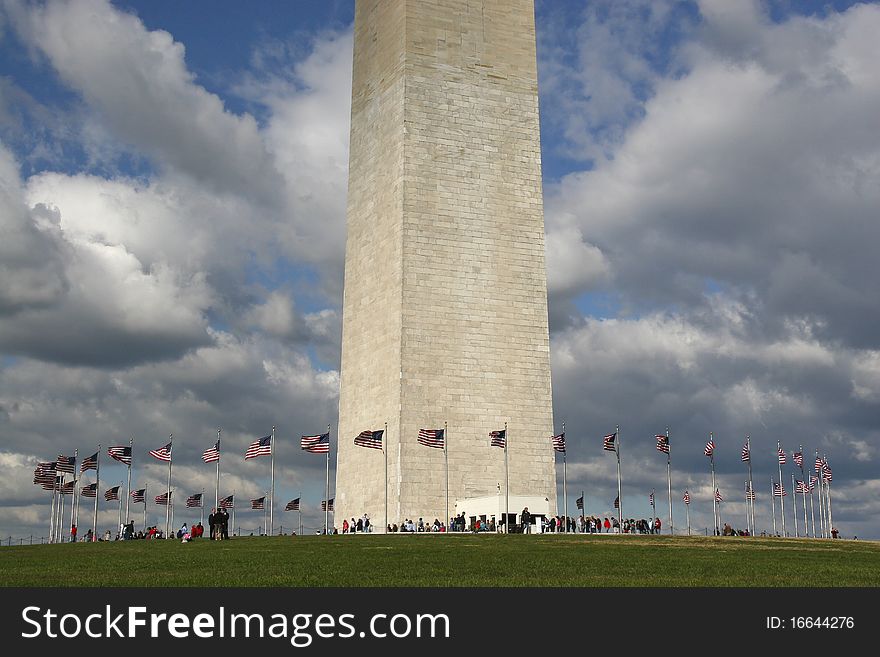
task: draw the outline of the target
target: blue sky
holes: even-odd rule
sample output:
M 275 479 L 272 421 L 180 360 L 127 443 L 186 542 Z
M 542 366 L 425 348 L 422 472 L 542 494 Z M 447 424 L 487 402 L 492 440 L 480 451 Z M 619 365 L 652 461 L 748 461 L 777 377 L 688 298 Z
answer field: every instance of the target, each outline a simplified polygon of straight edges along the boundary
M 834 468 L 835 520 L 844 535 L 879 538 L 880 308 L 876 302 L 880 155 L 880 77 L 876 70 L 880 9 L 875 2 L 536 1 L 555 418 L 569 428 L 568 490 L 587 490 L 587 512 L 608 515 L 616 490 L 615 467 L 598 446 L 602 435 L 620 423 L 628 452 L 622 455 L 625 496 L 634 515 L 647 515 L 652 487 L 665 510 L 665 465 L 653 448 L 653 434 L 671 427 L 676 525 L 683 526 L 682 491 L 691 490 L 691 522 L 705 527 L 712 508 L 703 445 L 711 429 L 719 445 L 718 472 L 725 499 L 736 499 L 745 477 L 738 450 L 751 434 L 757 481 L 770 481 L 776 444 L 827 454 Z M 214 485 L 198 457 L 219 425 L 237 452 L 276 422 L 291 438 L 336 422 L 353 2 L 239 3 L 87 2 L 0 3 L 0 223 L 7 238 L 0 249 L 0 463 L 12 473 L 0 486 L 0 534 L 30 534 L 45 525 L 46 499 L 29 484 L 34 462 L 134 435 L 146 451 L 170 432 L 181 437 L 180 496 Z M 324 474 L 322 461 L 291 446 L 279 459 L 282 497 L 304 496 L 307 521 L 316 524 Z M 260 465 L 230 460 L 223 487 L 256 498 L 266 484 Z M 141 458 L 136 486 L 161 487 L 162 467 Z M 759 488 L 759 526 L 769 523 L 769 501 Z M 733 519 L 743 516 L 736 502 L 724 503 Z

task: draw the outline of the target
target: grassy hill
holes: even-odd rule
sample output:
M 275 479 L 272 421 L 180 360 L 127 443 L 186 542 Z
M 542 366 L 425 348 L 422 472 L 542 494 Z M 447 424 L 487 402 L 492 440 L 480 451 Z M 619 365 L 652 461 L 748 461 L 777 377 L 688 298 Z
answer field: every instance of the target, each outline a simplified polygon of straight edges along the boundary
M 575 587 L 731 587 L 735 586 L 808 587 L 880 586 L 880 543 L 867 541 L 727 537 L 543 535 L 449 535 L 298 536 L 238 538 L 222 542 L 137 541 L 87 544 L 38 545 L 0 548 L 0 586 L 295 586 L 408 586 L 501 587 L 528 586 Z

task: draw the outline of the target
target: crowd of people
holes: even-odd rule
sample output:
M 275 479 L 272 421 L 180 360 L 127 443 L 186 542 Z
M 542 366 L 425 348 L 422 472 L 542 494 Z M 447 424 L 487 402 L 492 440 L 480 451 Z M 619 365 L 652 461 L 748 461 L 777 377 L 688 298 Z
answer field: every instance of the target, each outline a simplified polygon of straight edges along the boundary
M 356 520 L 353 516 L 350 521 L 348 519 L 344 519 L 342 525 L 342 534 L 366 533 L 370 533 L 374 530 L 368 514 L 364 513 L 362 517 Z

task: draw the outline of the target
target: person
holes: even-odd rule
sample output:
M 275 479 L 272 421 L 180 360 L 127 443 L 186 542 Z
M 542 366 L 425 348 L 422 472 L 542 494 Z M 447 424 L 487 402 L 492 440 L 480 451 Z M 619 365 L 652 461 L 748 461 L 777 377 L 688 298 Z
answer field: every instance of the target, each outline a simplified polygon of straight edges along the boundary
M 603 523 L 605 530 L 606 534 L 610 532 L 611 525 L 610 521 L 606 516 L 604 519 L 604 523 Z
M 839 532 L 838 531 L 836 528 L 832 528 L 831 533 L 833 539 L 837 539 L 838 537 Z
M 531 515 L 527 507 L 525 507 L 521 513 L 521 522 L 523 529 L 523 533 L 530 534 L 531 532 Z
M 87 543 L 88 542 L 93 542 L 94 538 L 93 533 L 91 528 L 89 528 L 85 537 Z
M 659 518 L 655 518 L 654 522 L 654 526 L 655 534 L 660 534 L 661 532 L 661 522 Z
M 365 513 L 364 512 L 363 521 L 363 528 L 364 532 L 372 532 L 369 516 Z
M 208 517 L 208 521 L 209 533 L 210 540 L 215 540 L 216 536 L 216 519 L 217 521 L 216 512 L 217 510 L 215 506 L 211 511 Z
M 349 524 L 347 519 L 343 519 L 342 529 L 342 533 L 346 535 L 349 531 Z
M 225 507 L 222 507 L 220 511 L 220 534 L 219 538 L 222 540 L 227 540 L 229 537 L 228 532 L 229 514 Z
M 71 544 L 76 542 L 77 532 L 77 527 L 74 523 L 71 527 L 70 532 L 70 540 Z
M 177 534 L 177 538 L 183 538 L 184 534 L 188 533 L 188 528 L 186 523 L 183 523 L 180 529 L 178 530 Z
M 360 533 L 364 531 L 363 522 L 363 518 L 358 518 L 356 523 L 355 530 L 356 533 Z

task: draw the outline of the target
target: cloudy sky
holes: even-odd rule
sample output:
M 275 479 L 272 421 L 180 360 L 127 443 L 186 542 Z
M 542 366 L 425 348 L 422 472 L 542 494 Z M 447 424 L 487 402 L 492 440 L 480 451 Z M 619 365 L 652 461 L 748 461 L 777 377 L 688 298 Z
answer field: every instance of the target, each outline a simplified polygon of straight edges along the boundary
M 585 489 L 588 512 L 608 516 L 616 491 L 615 459 L 601 448 L 601 437 L 620 424 L 625 515 L 648 516 L 648 494 L 656 487 L 660 518 L 666 517 L 665 459 L 654 448 L 654 434 L 671 429 L 676 528 L 684 528 L 683 490 L 690 489 L 692 526 L 711 524 L 711 483 L 703 446 L 713 431 L 723 520 L 744 526 L 742 443 L 751 435 L 759 530 L 770 526 L 769 491 L 778 439 L 790 456 L 783 475 L 790 489 L 791 450 L 826 453 L 833 468 L 834 522 L 843 535 L 880 538 L 880 396 L 880 92 L 880 5 L 871 2 L 755 0 L 536 0 L 555 418 L 567 426 L 569 505 Z M 135 439 L 134 486 L 160 493 L 167 469 L 146 454 L 174 433 L 177 499 L 204 489 L 213 499 L 213 470 L 198 458 L 222 426 L 225 453 L 221 494 L 237 493 L 239 526 L 256 530 L 262 516 L 240 507 L 268 485 L 268 462 L 240 458 L 247 444 L 278 426 L 278 502 L 302 495 L 306 525 L 318 525 L 325 461 L 298 449 L 298 436 L 336 422 L 350 94 L 353 2 L 240 3 L 26 2 L 0 0 L 0 487 L 0 536 L 46 536 L 50 496 L 30 483 L 35 462 Z M 103 459 L 102 489 L 123 480 L 124 469 Z M 115 524 L 116 510 L 102 501 L 101 524 Z

